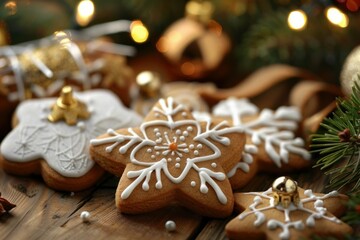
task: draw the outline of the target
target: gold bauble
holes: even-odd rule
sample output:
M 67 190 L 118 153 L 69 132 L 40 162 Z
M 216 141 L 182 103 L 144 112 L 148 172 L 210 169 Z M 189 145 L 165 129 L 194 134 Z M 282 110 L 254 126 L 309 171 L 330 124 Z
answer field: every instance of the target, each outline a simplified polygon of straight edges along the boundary
M 360 83 L 358 76 L 358 74 L 360 78 L 360 46 L 359 46 L 352 50 L 352 51 L 347 57 L 343 66 L 340 76 L 340 81 L 343 91 L 346 95 L 350 95 L 352 91 L 352 87 L 354 86 L 354 81 L 358 81 L 357 82 L 359 85 Z
M 45 88 L 58 79 L 63 75 L 68 74 L 68 72 L 72 72 L 78 70 L 78 67 L 76 63 L 70 53 L 69 50 L 61 45 L 52 45 L 50 46 L 42 47 L 19 55 L 19 62 L 21 66 L 24 76 L 26 76 L 26 85 L 30 85 L 35 84 L 41 86 Z M 45 63 L 47 68 L 51 71 L 51 74 L 45 75 L 39 68 L 35 63 Z
M 277 205 L 281 204 L 284 208 L 288 208 L 292 202 L 294 205 L 298 205 L 299 201 L 299 195 L 297 187 L 297 183 L 295 181 L 288 177 L 283 176 L 278 178 L 273 182 L 272 187 L 273 194 L 274 200 L 274 204 Z

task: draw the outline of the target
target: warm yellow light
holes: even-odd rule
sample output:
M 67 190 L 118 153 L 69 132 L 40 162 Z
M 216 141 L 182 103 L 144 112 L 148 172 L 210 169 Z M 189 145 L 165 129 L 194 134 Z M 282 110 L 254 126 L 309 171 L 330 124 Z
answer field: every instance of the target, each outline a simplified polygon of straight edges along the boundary
M 135 21 L 133 21 L 130 27 L 131 35 L 131 36 L 135 42 L 139 43 L 143 43 L 144 42 L 148 39 L 149 33 L 147 29 L 143 24 L 141 21 L 137 20 Z
M 349 19 L 348 19 L 347 15 L 346 15 L 341 11 L 337 8 L 335 7 L 331 7 L 327 9 L 326 14 L 327 19 L 333 24 L 343 28 L 345 28 L 347 27 L 349 23 Z
M 338 25 L 338 26 L 342 28 L 346 28 L 349 24 L 349 20 L 348 16 L 344 14 L 343 16 L 344 16 L 341 21 Z
M 297 10 L 290 12 L 288 16 L 288 24 L 290 28 L 296 30 L 300 30 L 304 29 L 307 23 L 307 17 L 304 11 L 300 10 Z
M 90 0 L 83 0 L 81 1 L 80 1 L 77 7 L 76 18 L 77 23 L 82 26 L 85 26 L 89 24 L 93 17 L 95 12 L 95 7 L 92 1 Z

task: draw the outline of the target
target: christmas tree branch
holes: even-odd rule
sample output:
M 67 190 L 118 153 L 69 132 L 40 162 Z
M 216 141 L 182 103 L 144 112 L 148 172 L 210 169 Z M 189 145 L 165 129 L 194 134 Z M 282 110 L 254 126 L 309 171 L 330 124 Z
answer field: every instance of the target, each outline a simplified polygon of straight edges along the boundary
M 352 187 L 351 188 L 350 192 L 360 193 L 360 86 L 356 83 L 360 79 L 360 75 L 355 82 L 352 94 L 349 99 L 338 99 L 338 104 L 337 109 L 330 118 L 326 118 L 321 125 L 323 131 L 313 135 L 311 148 L 313 153 L 319 153 L 321 157 L 317 162 L 315 167 L 320 167 L 321 170 L 325 170 L 325 174 L 330 176 L 330 180 L 329 187 L 337 189 Z

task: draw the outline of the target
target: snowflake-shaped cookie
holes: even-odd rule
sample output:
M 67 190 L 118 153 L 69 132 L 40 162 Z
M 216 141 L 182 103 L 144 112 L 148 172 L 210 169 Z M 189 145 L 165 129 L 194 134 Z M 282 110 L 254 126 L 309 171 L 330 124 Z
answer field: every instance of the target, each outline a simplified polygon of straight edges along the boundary
M 304 140 L 295 136 L 294 132 L 297 128 L 301 118 L 299 110 L 295 107 L 281 107 L 274 111 L 267 109 L 260 110 L 246 99 L 229 98 L 229 99 L 222 101 L 214 107 L 212 115 L 205 113 L 195 113 L 195 117 L 202 120 L 212 118 L 214 119 L 227 120 L 235 126 L 242 127 L 247 137 L 246 144 L 247 147 L 243 153 L 248 156 L 243 161 L 243 163 L 239 164 L 233 169 L 228 177 L 237 178 L 231 182 L 234 188 L 242 187 L 238 184 L 240 177 L 237 175 L 244 176 L 248 176 L 242 167 L 244 163 L 252 164 L 250 169 L 254 173 L 257 166 L 261 171 L 272 172 L 280 172 L 303 168 L 309 166 L 311 154 L 305 148 Z M 252 158 L 255 158 L 259 163 L 252 163 Z
M 72 126 L 68 125 L 63 121 L 53 123 L 47 120 L 47 116 L 50 112 L 52 105 L 56 102 L 55 98 L 48 99 L 28 100 L 19 105 L 16 111 L 16 117 L 18 124 L 6 137 L 1 144 L 1 151 L 4 169 L 8 172 L 23 175 L 27 175 L 33 173 L 41 172 L 45 181 L 49 186 L 59 190 L 76 191 L 86 188 L 94 184 L 101 176 L 103 172 L 90 158 L 89 153 L 89 143 L 91 139 L 104 132 L 109 126 L 123 127 L 136 125 L 141 122 L 141 118 L 133 112 L 125 108 L 114 94 L 106 90 L 94 90 L 75 94 L 78 99 L 86 104 L 91 113 L 90 118 L 85 120 L 78 121 L 77 125 Z
M 235 166 L 238 161 L 245 142 L 245 137 L 241 127 L 230 127 L 224 122 L 201 122 L 194 120 L 190 112 L 182 105 L 175 103 L 172 98 L 159 100 L 139 128 L 134 128 L 115 130 L 109 129 L 107 134 L 91 141 L 91 154 L 95 160 L 106 169 L 115 174 L 120 175 L 126 164 L 126 169 L 120 180 L 116 195 L 116 203 L 120 211 L 127 213 L 140 213 L 154 210 L 175 202 L 180 204 L 204 215 L 220 217 L 229 215 L 232 211 L 233 205 L 233 196 L 231 187 L 225 173 Z
M 336 216 L 340 216 L 345 212 L 346 208 L 343 202 L 347 200 L 347 196 L 339 194 L 335 191 L 325 194 L 313 193 L 311 189 L 305 190 L 298 187 L 300 199 L 298 206 L 291 202 L 288 208 L 284 208 L 281 204 L 275 205 L 274 195 L 272 188 L 264 192 L 239 193 L 235 194 L 235 208 L 243 212 L 226 225 L 226 234 L 231 239 L 278 239 L 285 240 L 310 239 L 310 237 L 315 235 L 324 237 L 329 236 L 340 238 L 344 237 L 344 235 L 352 232 L 352 228 L 339 220 Z

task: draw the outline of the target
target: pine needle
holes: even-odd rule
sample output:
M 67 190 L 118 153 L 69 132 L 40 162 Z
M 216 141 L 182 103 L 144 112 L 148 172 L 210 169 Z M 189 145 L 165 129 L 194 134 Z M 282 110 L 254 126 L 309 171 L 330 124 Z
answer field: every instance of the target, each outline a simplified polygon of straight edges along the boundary
M 330 182 L 328 187 L 333 189 L 350 188 L 353 193 L 360 193 L 360 87 L 357 82 L 360 78 L 358 75 L 358 79 L 354 81 L 355 84 L 352 90 L 353 91 L 349 99 L 337 99 L 337 108 L 334 112 L 331 117 L 324 119 L 321 125 L 322 129 L 317 133 L 312 136 L 312 145 L 311 143 L 312 152 L 320 154 L 320 158 L 314 167 L 318 167 L 322 170 L 326 170 L 324 173 L 330 177 Z

